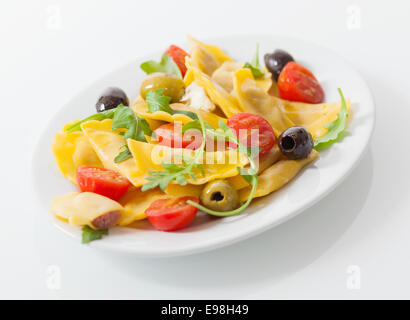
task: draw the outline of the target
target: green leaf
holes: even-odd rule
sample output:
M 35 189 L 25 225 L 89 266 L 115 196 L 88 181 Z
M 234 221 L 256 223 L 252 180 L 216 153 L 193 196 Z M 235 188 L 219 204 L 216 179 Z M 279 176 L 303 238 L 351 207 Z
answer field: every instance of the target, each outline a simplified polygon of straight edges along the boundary
M 95 230 L 88 226 L 84 226 L 82 229 L 82 243 L 85 244 L 92 242 L 92 241 L 101 239 L 103 236 L 104 235 L 108 235 L 108 229 L 100 230 Z
M 170 106 L 171 97 L 165 96 L 163 94 L 164 89 L 156 89 L 158 90 L 153 90 L 149 91 L 146 95 L 146 104 L 147 102 L 149 112 L 153 113 L 158 111 L 162 111 L 166 112 L 170 114 L 173 114 L 173 110 Z
M 162 163 L 162 165 L 168 172 L 173 173 L 179 172 L 183 170 L 183 167 L 181 167 L 173 163 Z
M 176 180 L 178 184 L 183 186 L 187 184 L 187 179 L 184 177 L 186 176 L 180 175 L 176 177 Z
M 124 139 L 132 139 L 143 142 L 147 142 L 145 135 L 152 136 L 152 131 L 149 126 L 147 121 L 143 118 L 137 117 L 135 113 L 129 108 L 121 105 L 116 108 L 113 119 L 112 130 L 115 130 L 121 128 L 128 129 L 123 135 Z M 114 162 L 118 163 L 132 157 L 132 155 L 128 147 L 129 146 L 124 145 L 125 149 L 122 151 L 115 157 Z
M 162 56 L 161 60 L 159 63 L 153 60 L 147 61 L 141 64 L 140 67 L 146 74 L 149 74 L 157 72 L 161 72 L 169 74 L 173 74 L 182 79 L 182 75 L 180 70 L 179 68 L 172 58 L 166 53 L 165 52 Z
M 182 133 L 183 133 L 189 130 L 196 130 L 194 129 L 201 131 L 202 129 L 201 124 L 199 120 L 196 120 L 188 122 L 182 126 Z M 208 129 L 212 130 L 216 130 L 212 125 L 207 122 L 204 121 L 205 128 Z
M 152 136 L 153 132 L 149 126 L 148 121 L 147 123 L 146 119 L 137 117 L 137 127 L 135 137 L 134 139 L 138 141 L 145 142 L 147 142 L 145 135 L 150 136 Z
M 344 96 L 343 95 L 342 91 L 339 87 L 338 89 L 341 99 L 341 108 L 339 113 L 337 119 L 327 125 L 328 132 L 323 136 L 314 140 L 314 148 L 319 151 L 327 148 L 337 141 L 339 141 L 346 135 L 345 130 L 347 126 L 348 112 Z
M 154 180 L 144 184 L 141 189 L 142 191 L 142 192 L 152 189 L 156 188 L 159 184 L 159 181 L 158 180 Z
M 218 123 L 220 130 L 221 128 L 223 132 L 231 141 L 236 142 L 240 143 L 237 141 L 237 137 L 236 135 L 232 130 L 224 121 L 220 120 L 219 119 Z
M 252 61 L 251 60 L 252 65 L 253 65 L 258 68 L 260 68 L 259 59 L 259 43 L 256 44 L 256 49 L 254 57 Z
M 114 162 L 117 163 L 124 161 L 130 158 L 132 158 L 132 155 L 127 145 L 125 145 L 123 146 L 124 150 L 119 153 L 114 159 Z
M 244 179 L 246 181 L 250 184 L 252 184 L 252 176 L 257 176 L 257 172 L 254 170 L 250 169 L 246 170 L 240 167 L 237 167 L 237 170 L 239 173 Z
M 163 111 L 168 113 L 172 115 L 177 114 L 183 114 L 195 120 L 198 119 L 197 115 L 193 112 L 181 110 L 175 110 L 170 107 L 170 102 L 172 98 L 167 96 L 164 96 L 162 87 L 161 89 L 153 90 L 149 91 L 146 96 L 146 102 L 148 106 L 148 111 L 152 113 L 159 111 Z
M 182 110 L 176 110 L 172 109 L 172 114 L 183 114 L 189 117 L 194 120 L 197 120 L 198 118 L 196 114 L 194 112 Z
M 81 131 L 81 124 L 86 122 L 89 121 L 94 120 L 101 121 L 107 119 L 112 119 L 114 115 L 116 109 L 111 109 L 113 110 L 108 110 L 103 112 L 94 114 L 82 120 L 75 123 L 66 129 L 65 131 L 69 133 L 77 131 Z
M 135 139 L 137 130 L 137 121 L 135 113 L 128 107 L 122 106 L 118 106 L 113 117 L 112 130 L 116 130 L 120 128 L 122 128 L 127 129 L 127 130 L 124 135 L 124 139 Z M 146 142 L 145 136 L 144 138 L 144 142 Z
M 259 68 L 258 68 L 247 62 L 248 63 L 245 63 L 243 67 L 246 68 L 250 69 L 255 79 L 259 78 L 263 76 L 264 76 L 264 72 Z
M 257 44 L 256 49 L 255 55 L 251 62 L 246 62 L 243 67 L 246 68 L 250 69 L 254 77 L 255 78 L 259 78 L 263 76 L 264 74 L 259 62 L 259 44 Z

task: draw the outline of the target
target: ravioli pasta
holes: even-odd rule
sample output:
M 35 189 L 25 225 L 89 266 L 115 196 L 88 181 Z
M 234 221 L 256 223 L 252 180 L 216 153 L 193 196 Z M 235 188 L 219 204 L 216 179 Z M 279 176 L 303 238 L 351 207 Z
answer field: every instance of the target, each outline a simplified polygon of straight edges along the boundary
M 64 132 L 64 130 L 69 124 L 64 127 L 62 132 L 56 134 L 52 147 L 53 152 L 58 166 L 60 170 L 67 179 L 74 184 L 77 184 L 76 177 L 76 169 L 81 165 L 86 165 L 102 167 L 102 164 L 98 157 L 91 146 L 88 140 L 81 131 L 69 133 Z
M 258 178 L 258 185 L 255 193 L 253 198 L 261 197 L 269 194 L 280 189 L 295 177 L 299 172 L 302 168 L 314 160 L 318 157 L 318 151 L 312 150 L 310 154 L 307 158 L 299 160 L 283 160 L 279 161 L 261 173 Z M 251 193 L 251 189 L 248 185 L 248 187 L 244 188 L 239 191 L 239 197 L 241 201 L 246 201 Z

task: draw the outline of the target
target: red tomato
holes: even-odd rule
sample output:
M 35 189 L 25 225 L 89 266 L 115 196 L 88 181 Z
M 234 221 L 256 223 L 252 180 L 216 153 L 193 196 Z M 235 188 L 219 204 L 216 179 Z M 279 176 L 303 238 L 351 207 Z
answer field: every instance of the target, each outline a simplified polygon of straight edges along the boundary
M 310 103 L 319 103 L 323 102 L 324 96 L 324 91 L 316 78 L 310 71 L 293 61 L 286 64 L 286 65 L 281 72 L 278 79 L 278 85 L 280 97 L 287 100 Z
M 84 165 L 77 168 L 77 182 L 82 193 L 83 192 L 91 192 L 99 194 L 107 197 L 114 200 L 118 200 L 125 194 L 129 187 L 130 183 L 127 179 L 116 172 L 108 169 Z
M 153 202 L 148 209 L 144 210 L 150 223 L 158 230 L 163 231 L 175 231 L 187 227 L 195 217 L 198 210 L 197 208 L 185 202 L 189 200 L 199 203 L 198 199 L 194 197 L 189 197 L 184 197 L 165 199 L 160 199 Z
M 259 155 L 259 157 L 269 152 L 275 143 L 275 135 L 273 130 L 269 122 L 260 116 L 255 114 L 247 113 L 237 113 L 229 118 L 227 124 L 235 133 L 242 145 L 249 146 L 259 146 L 261 149 Z M 259 130 L 255 132 L 251 129 Z M 259 136 L 253 135 L 255 134 Z
M 169 123 L 161 126 L 155 130 L 155 133 L 160 145 L 162 145 L 174 148 L 185 148 L 193 150 L 197 149 L 201 146 L 202 142 L 202 133 L 197 130 L 190 130 L 184 133 L 181 132 L 182 124 L 173 123 Z
M 185 63 L 185 57 L 190 55 L 182 49 L 177 46 L 173 45 L 171 45 L 165 52 L 172 58 L 179 68 L 183 78 L 187 70 Z

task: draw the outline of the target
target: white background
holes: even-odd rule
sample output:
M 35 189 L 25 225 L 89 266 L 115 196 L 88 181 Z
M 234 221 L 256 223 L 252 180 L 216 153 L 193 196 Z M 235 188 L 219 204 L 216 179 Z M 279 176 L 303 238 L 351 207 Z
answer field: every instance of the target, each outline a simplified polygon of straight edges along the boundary
M 410 173 L 409 123 L 410 112 L 409 57 L 410 5 L 409 1 L 257 1 L 192 0 L 164 1 L 20 1 L 2 0 L 0 7 L 0 54 L 1 174 L 0 273 L 0 298 L 134 298 L 138 299 L 187 298 L 410 298 Z M 373 140 L 362 162 L 345 182 L 321 202 L 287 223 L 251 239 L 213 252 L 169 259 L 139 259 L 95 250 L 78 244 L 38 217 L 47 213 L 38 211 L 31 187 L 31 156 L 39 136 L 54 113 L 76 93 L 105 74 L 139 57 L 174 43 L 184 43 L 188 33 L 200 39 L 220 35 L 269 33 L 300 38 L 322 45 L 337 52 L 359 70 L 371 88 L 376 102 L 377 122 Z M 351 28 L 351 5 L 360 10 L 360 28 Z M 52 266 L 60 269 L 60 289 L 49 279 Z M 355 280 L 360 275 L 360 286 L 351 287 L 349 268 L 353 268 Z

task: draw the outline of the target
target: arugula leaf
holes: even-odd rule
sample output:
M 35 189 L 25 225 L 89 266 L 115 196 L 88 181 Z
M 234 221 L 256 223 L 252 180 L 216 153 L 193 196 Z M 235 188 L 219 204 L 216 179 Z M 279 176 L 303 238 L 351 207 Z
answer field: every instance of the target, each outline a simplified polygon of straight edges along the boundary
M 120 109 L 114 114 L 112 129 L 115 130 L 121 128 L 128 129 L 123 135 L 125 139 L 129 138 L 143 142 L 147 142 L 145 135 L 150 136 L 152 135 L 152 131 L 149 126 L 148 122 L 143 118 L 137 117 L 133 111 L 127 107 L 122 107 L 125 109 Z
M 124 133 L 124 139 L 132 138 L 133 139 L 135 138 L 137 131 L 137 120 L 134 112 L 129 108 L 122 105 L 121 105 L 117 107 L 113 117 L 112 130 L 116 130 L 120 128 L 124 128 L 128 130 Z M 146 142 L 145 136 L 142 142 Z
M 197 116 L 194 112 L 182 110 L 173 110 L 173 113 L 171 114 L 183 114 L 195 120 L 199 118 Z
M 341 108 L 339 113 L 337 119 L 327 125 L 328 132 L 323 136 L 314 140 L 314 147 L 316 151 L 322 150 L 327 148 L 334 143 L 341 140 L 346 134 L 345 130 L 347 125 L 348 113 L 346 102 L 341 89 L 339 87 L 338 89 L 341 99 Z
M 113 119 L 112 130 L 115 130 L 121 128 L 128 129 L 123 135 L 124 139 L 132 139 L 143 142 L 147 142 L 145 135 L 152 136 L 152 131 L 149 126 L 147 121 L 143 118 L 137 117 L 133 111 L 128 107 L 127 107 L 121 105 L 116 108 Z M 125 145 L 121 148 L 125 148 L 114 158 L 114 162 L 118 163 L 132 157 L 132 155 L 127 145 Z
M 187 161 L 185 158 L 184 163 L 185 163 L 182 167 L 172 163 L 161 163 L 165 170 L 163 171 L 148 171 L 152 175 L 145 179 L 150 181 L 142 186 L 142 191 L 146 191 L 154 188 L 159 186 L 161 190 L 164 191 L 169 183 L 175 180 L 178 184 L 183 185 L 187 184 L 186 174 L 194 180 L 196 179 L 193 170 L 198 169 L 203 175 L 203 170 L 201 164 L 197 163 L 197 158 Z
M 247 169 L 247 170 L 243 168 L 239 167 L 237 167 L 237 170 L 242 177 L 250 184 L 252 184 L 252 176 L 253 176 L 257 175 L 257 171 L 254 169 Z
M 165 52 L 162 56 L 161 60 L 159 63 L 153 60 L 147 61 L 141 64 L 140 67 L 146 74 L 149 74 L 157 72 L 161 72 L 169 74 L 173 74 L 182 79 L 182 75 L 180 70 L 179 68 L 172 58 L 166 53 Z
M 104 235 L 108 235 L 108 229 L 100 230 L 95 230 L 88 226 L 84 226 L 82 229 L 82 243 L 85 244 L 92 242 L 92 241 L 101 239 L 103 236 Z
M 103 112 L 94 114 L 82 120 L 75 123 L 66 129 L 65 131 L 69 133 L 77 131 L 81 131 L 81 124 L 88 121 L 94 120 L 101 121 L 107 119 L 112 119 L 114 115 L 115 111 L 115 109 L 111 109 L 113 110 L 107 110 Z
M 127 160 L 127 159 L 132 158 L 132 155 L 128 147 L 128 145 L 124 145 L 121 147 L 125 149 L 119 153 L 114 159 L 114 162 L 117 163 Z
M 150 90 L 146 95 L 146 104 L 147 102 L 149 112 L 153 113 L 159 111 L 163 111 L 172 114 L 173 110 L 170 106 L 170 102 L 172 98 L 167 96 L 163 96 L 163 88 L 155 90 Z
M 248 62 L 245 63 L 243 67 L 246 68 L 250 69 L 254 77 L 255 78 L 259 78 L 263 76 L 264 74 L 259 62 L 259 44 L 257 44 L 256 49 L 255 55 L 253 59 L 250 63 Z
M 177 114 L 183 114 L 193 119 L 198 119 L 197 115 L 193 112 L 181 110 L 175 110 L 171 108 L 170 103 L 172 98 L 167 96 L 163 95 L 163 91 L 162 87 L 161 89 L 153 90 L 149 91 L 146 96 L 146 102 L 148 106 L 148 111 L 152 113 L 159 111 L 163 111 L 168 113 L 172 115 Z
M 198 130 L 202 130 L 201 124 L 199 120 L 193 120 L 195 121 L 191 121 L 183 125 L 182 129 L 182 133 L 183 133 L 189 130 L 194 130 L 194 129 Z M 205 128 L 211 130 L 216 130 L 212 125 L 207 122 L 204 121 Z
M 223 132 L 226 136 L 230 140 L 234 142 L 237 140 L 237 136 L 236 135 L 232 130 L 224 121 L 220 120 L 218 122 L 219 127 L 223 130 Z

